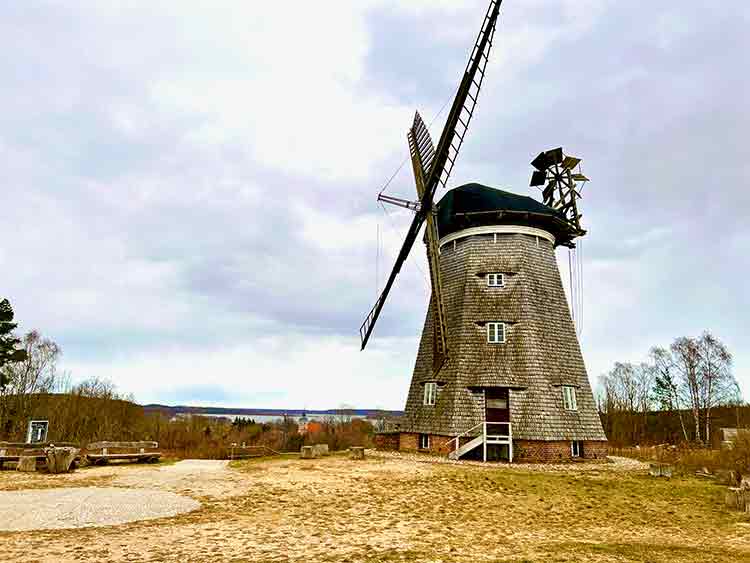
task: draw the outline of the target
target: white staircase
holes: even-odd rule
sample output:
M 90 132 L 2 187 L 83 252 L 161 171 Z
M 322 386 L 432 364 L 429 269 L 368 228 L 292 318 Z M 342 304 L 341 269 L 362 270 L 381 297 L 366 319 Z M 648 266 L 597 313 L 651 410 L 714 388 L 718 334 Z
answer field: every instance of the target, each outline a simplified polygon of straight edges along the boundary
M 458 459 L 462 456 L 480 445 L 482 445 L 484 441 L 484 435 L 479 435 L 468 442 L 462 445 L 457 449 L 451 452 L 448 457 L 451 459 Z
M 459 459 L 468 452 L 481 445 L 483 446 L 483 460 L 487 462 L 487 444 L 509 445 L 509 462 L 513 462 L 513 448 L 511 423 L 494 423 L 482 422 L 451 440 L 452 447 L 448 457 L 455 460 Z M 461 445 L 461 438 L 465 438 L 475 436 L 467 442 Z

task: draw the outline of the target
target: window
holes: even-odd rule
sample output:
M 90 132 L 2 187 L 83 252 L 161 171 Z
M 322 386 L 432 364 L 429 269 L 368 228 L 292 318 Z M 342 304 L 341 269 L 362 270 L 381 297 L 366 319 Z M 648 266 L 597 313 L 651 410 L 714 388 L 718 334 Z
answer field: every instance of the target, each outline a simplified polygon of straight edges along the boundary
M 503 273 L 488 273 L 487 276 L 487 285 L 490 287 L 505 287 L 505 278 Z
M 576 458 L 583 457 L 583 443 L 580 441 L 571 441 L 571 457 Z
M 420 434 L 419 443 L 419 449 L 425 450 L 429 449 L 430 445 L 430 436 L 426 434 Z
M 423 404 L 430 406 L 435 405 L 437 390 L 437 383 L 433 382 L 429 382 L 424 385 L 424 397 Z
M 487 339 L 489 343 L 505 343 L 506 339 L 505 330 L 505 324 L 498 322 L 491 322 L 487 324 Z
M 571 386 L 562 386 L 563 400 L 563 405 L 566 410 L 577 411 L 576 389 Z
M 504 410 L 508 409 L 508 398 L 494 398 L 486 397 L 486 409 L 500 409 Z

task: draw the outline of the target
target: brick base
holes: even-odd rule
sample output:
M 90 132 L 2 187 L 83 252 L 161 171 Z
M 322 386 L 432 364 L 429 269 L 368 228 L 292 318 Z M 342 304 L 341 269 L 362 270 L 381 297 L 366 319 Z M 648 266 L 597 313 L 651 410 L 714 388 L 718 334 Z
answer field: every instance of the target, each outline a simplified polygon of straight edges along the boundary
M 570 441 L 536 441 L 514 440 L 514 461 L 523 462 L 548 463 L 565 462 L 569 462 L 573 460 Z M 583 459 L 605 459 L 607 452 L 607 442 L 603 441 L 583 441 Z
M 514 440 L 513 457 L 515 462 L 550 463 L 568 462 L 573 461 L 570 441 L 542 441 Z M 420 451 L 433 454 L 447 456 L 453 449 L 452 436 L 430 435 L 430 446 L 428 450 L 419 449 L 419 433 L 393 433 L 391 434 L 378 434 L 375 438 L 378 449 L 395 449 L 405 452 L 415 452 Z M 583 441 L 583 460 L 605 459 L 607 454 L 607 441 Z
M 429 446 L 428 450 L 419 449 L 419 440 L 420 434 L 414 433 L 400 433 L 399 450 L 406 452 L 414 452 L 418 451 L 447 456 L 453 448 L 448 444 L 454 438 L 450 436 L 430 435 Z
M 374 439 L 375 448 L 379 450 L 390 451 L 395 451 L 399 450 L 400 440 L 400 433 L 396 432 L 390 432 L 386 433 L 376 433 Z

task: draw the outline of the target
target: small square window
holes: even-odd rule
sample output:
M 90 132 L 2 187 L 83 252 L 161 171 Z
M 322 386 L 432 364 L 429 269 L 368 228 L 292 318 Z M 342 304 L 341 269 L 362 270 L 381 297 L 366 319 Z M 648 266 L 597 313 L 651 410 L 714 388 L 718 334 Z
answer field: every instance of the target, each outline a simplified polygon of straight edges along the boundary
M 577 410 L 577 404 L 576 389 L 571 386 L 562 386 L 563 400 L 563 405 L 566 410 L 575 411 Z
M 488 273 L 487 276 L 487 285 L 490 287 L 505 287 L 505 277 L 503 273 Z
M 426 434 L 420 434 L 419 443 L 419 449 L 426 450 L 430 449 L 430 436 Z
M 424 390 L 423 401 L 424 405 L 432 406 L 435 405 L 437 390 L 437 383 L 433 382 L 429 382 L 424 384 Z
M 487 323 L 487 341 L 490 343 L 505 343 L 506 339 L 505 328 L 505 323 L 495 322 Z

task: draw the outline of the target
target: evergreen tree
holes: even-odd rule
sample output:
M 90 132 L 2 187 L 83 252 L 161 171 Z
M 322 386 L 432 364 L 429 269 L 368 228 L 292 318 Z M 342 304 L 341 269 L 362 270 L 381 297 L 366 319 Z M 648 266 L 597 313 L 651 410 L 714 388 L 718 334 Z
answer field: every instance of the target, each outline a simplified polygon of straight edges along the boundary
M 22 361 L 26 359 L 26 354 L 24 350 L 20 350 L 16 348 L 21 341 L 12 334 L 17 325 L 13 321 L 14 315 L 12 307 L 7 299 L 0 300 L 0 388 L 4 387 L 8 383 L 7 376 L 2 368 L 8 363 Z

